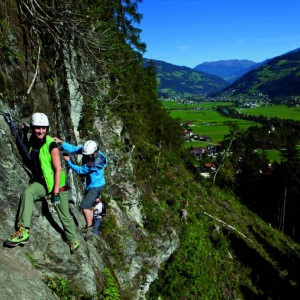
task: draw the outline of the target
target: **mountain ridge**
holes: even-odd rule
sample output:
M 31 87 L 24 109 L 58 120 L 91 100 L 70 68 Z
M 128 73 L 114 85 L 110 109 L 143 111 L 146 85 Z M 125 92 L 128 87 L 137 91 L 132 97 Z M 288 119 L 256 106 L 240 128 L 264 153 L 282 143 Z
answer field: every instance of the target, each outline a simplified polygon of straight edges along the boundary
M 257 67 L 260 63 L 245 59 L 241 60 L 235 59 L 229 60 L 222 60 L 210 62 L 204 62 L 194 67 L 195 70 L 197 70 L 220 77 L 230 83 L 234 82 L 238 78 L 247 72 Z
M 252 96 L 260 94 L 264 97 L 269 97 L 273 99 L 287 97 L 300 96 L 300 50 L 299 48 L 292 51 L 268 60 L 256 68 L 245 74 L 218 94 L 219 96 L 232 95 L 230 96 L 247 95 Z
M 160 96 L 164 98 L 189 97 L 205 97 L 208 93 L 216 92 L 221 90 L 229 84 L 226 81 L 219 77 L 214 75 L 204 73 L 185 66 L 177 66 L 163 61 L 144 59 L 144 65 L 147 66 L 153 60 L 156 69 L 158 81 L 158 88 Z
M 179 66 L 162 61 L 156 60 L 144 59 L 144 64 L 148 64 L 152 60 L 155 65 L 157 74 L 159 95 L 163 98 L 171 98 L 175 99 L 179 97 L 192 99 L 221 96 L 226 95 L 238 95 L 238 93 L 247 94 L 251 95 L 261 93 L 269 96 L 272 98 L 288 96 L 290 97 L 299 95 L 298 86 L 297 65 L 299 61 L 297 54 L 300 50 L 300 47 L 270 59 L 257 63 L 246 59 L 242 60 L 235 59 L 229 60 L 222 60 L 214 62 L 205 62 L 196 66 L 194 69 L 184 66 Z M 284 59 L 285 56 L 289 61 L 289 57 L 295 57 L 294 62 L 290 64 L 285 64 L 282 60 L 280 65 L 272 66 L 276 72 L 282 71 L 286 75 L 279 79 L 270 66 L 275 62 Z M 258 72 L 267 72 L 269 76 L 257 76 Z M 272 70 L 267 71 L 268 65 Z M 246 89 L 250 89 L 248 93 Z M 260 88 L 252 87 L 259 86 Z

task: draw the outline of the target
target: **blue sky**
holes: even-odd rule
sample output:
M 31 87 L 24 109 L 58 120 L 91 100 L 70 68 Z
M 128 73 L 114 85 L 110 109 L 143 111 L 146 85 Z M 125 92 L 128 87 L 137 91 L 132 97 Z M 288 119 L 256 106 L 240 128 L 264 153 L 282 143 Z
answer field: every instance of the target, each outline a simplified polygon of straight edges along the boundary
M 198 63 L 232 59 L 246 59 L 258 62 L 280 55 L 300 47 L 300 0 L 294 0 L 164 0 L 144 0 L 139 5 L 138 12 L 144 16 L 138 27 L 142 29 L 141 40 L 147 44 L 147 51 L 143 57 L 157 60 L 161 60 L 172 64 L 194 68 Z

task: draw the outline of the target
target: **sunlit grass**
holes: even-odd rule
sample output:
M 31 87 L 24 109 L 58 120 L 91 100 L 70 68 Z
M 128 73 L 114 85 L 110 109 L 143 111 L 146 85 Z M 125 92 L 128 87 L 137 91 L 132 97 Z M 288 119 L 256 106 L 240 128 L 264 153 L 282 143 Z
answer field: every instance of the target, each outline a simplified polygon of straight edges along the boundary
M 182 104 L 175 101 L 162 101 L 164 108 L 169 109 L 176 109 L 181 110 L 193 108 L 197 107 L 201 107 L 205 109 L 208 109 L 215 108 L 218 106 L 227 106 L 233 104 L 229 102 L 200 102 L 196 104 Z
M 210 138 L 210 142 L 196 141 L 191 141 L 184 143 L 184 148 L 197 147 L 204 147 L 210 145 L 215 145 L 222 141 L 229 132 L 228 122 L 235 122 L 241 130 L 245 130 L 251 126 L 260 126 L 260 124 L 250 121 L 225 117 L 215 110 L 216 107 L 220 105 L 229 105 L 232 103 L 226 102 L 202 102 L 198 104 L 187 104 L 189 105 L 180 104 L 174 101 L 164 101 L 163 104 L 166 109 L 168 109 L 171 117 L 180 119 L 183 122 L 192 122 L 193 125 L 190 127 L 195 135 L 204 135 Z M 252 115 L 270 117 L 277 117 L 281 119 L 287 119 L 300 120 L 300 107 L 289 107 L 282 105 L 274 105 L 270 106 L 247 109 L 238 109 L 238 111 Z M 268 158 L 272 161 L 280 162 L 281 158 L 280 151 L 273 149 L 266 151 Z M 201 107 L 201 110 L 191 110 L 196 107 Z
M 245 113 L 251 115 L 258 116 L 263 115 L 261 116 L 272 118 L 272 117 L 276 117 L 282 119 L 287 119 L 296 120 L 300 121 L 300 107 L 288 107 L 284 105 L 273 105 L 271 106 L 264 106 L 255 108 L 243 109 L 238 109 L 239 112 Z
M 193 142 L 185 143 L 185 147 L 196 146 L 200 146 L 210 144 L 216 144 L 223 140 L 224 136 L 229 133 L 229 126 L 225 122 L 236 122 L 240 129 L 244 130 L 253 125 L 257 125 L 257 123 L 249 121 L 239 119 L 235 119 L 223 116 L 215 110 L 209 109 L 204 110 L 171 110 L 170 114 L 172 118 L 179 118 L 183 122 L 191 122 L 194 124 L 190 127 L 195 135 L 206 135 L 211 139 L 210 143 L 197 142 Z

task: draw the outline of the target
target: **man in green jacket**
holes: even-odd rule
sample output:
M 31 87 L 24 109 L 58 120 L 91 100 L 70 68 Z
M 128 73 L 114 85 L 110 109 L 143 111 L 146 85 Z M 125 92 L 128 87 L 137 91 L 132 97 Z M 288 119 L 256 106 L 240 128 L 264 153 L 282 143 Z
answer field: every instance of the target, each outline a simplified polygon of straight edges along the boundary
M 18 216 L 18 231 L 11 235 L 9 239 L 5 241 L 4 245 L 8 247 L 13 247 L 26 244 L 29 240 L 30 231 L 33 207 L 34 207 L 34 202 L 51 194 L 52 203 L 56 209 L 64 230 L 66 239 L 69 245 L 71 254 L 75 253 L 79 249 L 79 245 L 76 234 L 74 221 L 69 211 L 68 192 L 66 185 L 66 176 L 62 169 L 61 164 L 58 147 L 54 139 L 48 135 L 49 127 L 49 121 L 47 116 L 42 113 L 35 113 L 32 115 L 31 128 L 33 132 L 26 146 L 30 155 L 30 161 L 28 165 L 30 167 L 33 178 L 32 183 L 22 192 Z

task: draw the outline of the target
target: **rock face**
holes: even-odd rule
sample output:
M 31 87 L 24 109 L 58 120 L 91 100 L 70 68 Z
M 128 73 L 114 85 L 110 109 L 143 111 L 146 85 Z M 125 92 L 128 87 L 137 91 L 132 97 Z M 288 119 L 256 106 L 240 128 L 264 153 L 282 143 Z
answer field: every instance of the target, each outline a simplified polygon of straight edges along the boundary
M 63 239 L 61 224 L 55 212 L 49 208 L 45 200 L 36 203 L 32 221 L 30 240 L 24 247 L 8 248 L 2 247 L 0 259 L 0 279 L 1 299 L 58 299 L 45 282 L 46 277 L 62 276 L 96 298 L 101 294 L 105 280 L 103 273 L 104 268 L 109 268 L 119 286 L 122 299 L 144 299 L 150 284 L 154 280 L 161 265 L 175 250 L 180 243 L 176 233 L 168 228 L 154 236 L 149 234 L 143 226 L 143 217 L 141 201 L 142 193 L 135 184 L 131 153 L 134 145 L 130 143 L 130 138 L 124 130 L 122 123 L 107 107 L 100 116 L 94 116 L 93 137 L 98 139 L 102 151 L 106 153 L 109 163 L 106 171 L 107 185 L 103 196 L 108 200 L 109 214 L 107 218 L 107 231 L 102 233 L 100 239 L 85 242 L 79 231 L 85 222 L 78 205 L 83 195 L 83 188 L 76 174 L 64 167 L 68 175 L 70 207 L 78 232 L 80 247 L 80 252 L 70 256 L 69 248 Z M 70 62 L 63 59 L 66 55 L 70 58 L 74 53 L 67 53 L 58 49 L 54 51 L 41 43 L 43 50 L 39 60 L 39 70 L 29 67 L 36 64 L 36 56 L 28 56 L 29 49 L 25 41 L 29 38 L 27 28 L 17 22 L 19 16 L 15 0 L 9 4 L 1 3 L 1 10 L 8 12 L 6 28 L 6 36 L 10 43 L 12 49 L 26 59 L 17 59 L 11 56 L 5 57 L 1 56 L 0 85 L 0 204 L 0 238 L 2 243 L 14 232 L 20 194 L 29 183 L 30 175 L 23 162 L 10 129 L 3 116 L 3 112 L 9 112 L 17 124 L 19 120 L 29 117 L 34 112 L 44 112 L 49 116 L 51 127 L 51 135 L 57 135 L 74 143 L 80 144 L 91 136 L 82 136 L 79 129 L 84 105 L 79 83 L 72 74 L 68 73 Z M 57 67 L 49 80 L 49 66 L 45 65 L 48 56 L 61 57 L 54 63 Z M 150 248 L 157 251 L 142 250 L 139 245 L 141 240 L 148 245 L 145 249 Z M 99 102 L 104 94 L 99 93 Z M 76 66 L 76 58 L 72 61 Z
M 32 225 L 29 243 L 23 247 L 9 248 L 3 248 L 0 260 L 0 285 L 4 299 L 11 299 L 16 293 L 20 293 L 23 299 L 56 299 L 51 293 L 43 281 L 48 276 L 62 276 L 66 277 L 92 295 L 97 295 L 98 277 L 105 267 L 110 267 L 124 294 L 124 299 L 143 299 L 151 283 L 156 277 L 161 264 L 169 257 L 178 246 L 179 240 L 175 232 L 166 232 L 156 236 L 150 236 L 143 227 L 143 219 L 140 201 L 141 193 L 134 183 L 126 177 L 133 178 L 130 153 L 123 153 L 117 149 L 110 149 L 110 139 L 118 139 L 122 143 L 121 137 L 117 135 L 117 129 L 109 130 L 105 120 L 96 129 L 105 131 L 102 140 L 109 162 L 106 175 L 108 183 L 105 195 L 109 202 L 109 214 L 116 225 L 110 235 L 104 233 L 105 238 L 85 242 L 81 236 L 79 230 L 84 224 L 84 219 L 78 207 L 82 195 L 82 191 L 70 170 L 68 171 L 71 188 L 69 195 L 71 212 L 77 225 L 80 244 L 80 253 L 70 256 L 68 245 L 63 240 L 63 234 L 60 222 L 54 210 L 48 209 L 46 201 L 37 202 L 32 219 Z M 15 229 L 15 223 L 20 194 L 29 182 L 29 177 L 16 148 L 15 142 L 11 135 L 9 127 L 1 116 L 0 123 L 0 131 L 1 135 L 0 144 L 1 149 L 0 164 L 1 171 L 0 194 L 1 207 L 0 209 L 1 239 L 3 243 Z M 139 239 L 147 240 L 156 251 L 154 255 L 138 250 Z M 118 161 L 126 156 L 127 162 L 120 165 Z M 122 194 L 122 200 L 117 199 Z M 148 265 L 145 272 L 144 265 Z
M 178 247 L 178 239 L 175 233 L 164 240 L 162 236 L 152 240 L 152 246 L 158 250 L 154 257 L 147 253 L 137 253 L 139 237 L 148 235 L 144 229 L 140 203 L 141 192 L 129 178 L 134 178 L 130 153 L 124 153 L 116 148 L 111 148 L 112 140 L 117 140 L 122 145 L 118 120 L 108 121 L 104 119 L 97 122 L 95 129 L 99 131 L 102 144 L 109 160 L 106 176 L 108 181 L 105 197 L 109 200 L 109 211 L 117 226 L 111 234 L 119 238 L 119 245 L 112 244 L 103 239 L 85 242 L 78 231 L 80 243 L 80 253 L 70 256 L 68 245 L 63 241 L 61 226 L 56 214 L 52 211 L 48 211 L 46 203 L 37 203 L 32 222 L 30 241 L 26 246 L 12 249 L 3 248 L 0 260 L 0 286 L 3 299 L 12 299 L 16 293 L 22 295 L 22 299 L 56 299 L 42 280 L 47 276 L 64 276 L 94 296 L 99 294 L 97 281 L 104 268 L 109 266 L 118 282 L 125 298 L 132 299 L 143 299 L 162 262 Z M 23 164 L 8 126 L 1 116 L 0 123 L 0 166 L 1 170 L 0 195 L 1 206 L 0 211 L 0 223 L 2 228 L 0 236 L 2 243 L 15 229 L 15 218 L 21 193 L 28 183 L 30 178 L 26 169 Z M 72 188 L 70 192 L 70 207 L 78 228 L 84 225 L 84 220 L 79 210 L 78 205 L 82 196 L 82 192 L 72 171 L 68 170 L 69 183 Z M 120 252 L 116 258 L 114 246 L 121 246 Z M 144 263 L 152 266 L 146 273 L 143 269 Z M 5 110 L 5 103 L 1 102 L 1 111 Z M 18 105 L 16 101 L 14 109 L 18 110 Z M 118 200 L 119 195 L 122 195 L 122 201 Z M 126 163 L 121 158 L 126 158 Z

